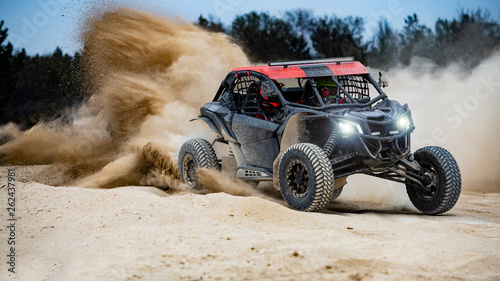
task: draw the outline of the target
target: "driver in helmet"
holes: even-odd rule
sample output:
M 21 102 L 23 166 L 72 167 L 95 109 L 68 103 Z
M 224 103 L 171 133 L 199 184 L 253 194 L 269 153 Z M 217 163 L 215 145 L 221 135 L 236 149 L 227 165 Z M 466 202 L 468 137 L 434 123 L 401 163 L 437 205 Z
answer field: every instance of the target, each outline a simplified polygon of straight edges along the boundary
M 344 101 L 339 99 L 339 90 L 337 86 L 330 77 L 320 77 L 315 79 L 316 85 L 319 93 L 323 98 L 325 102 L 330 103 L 342 103 L 340 102 Z

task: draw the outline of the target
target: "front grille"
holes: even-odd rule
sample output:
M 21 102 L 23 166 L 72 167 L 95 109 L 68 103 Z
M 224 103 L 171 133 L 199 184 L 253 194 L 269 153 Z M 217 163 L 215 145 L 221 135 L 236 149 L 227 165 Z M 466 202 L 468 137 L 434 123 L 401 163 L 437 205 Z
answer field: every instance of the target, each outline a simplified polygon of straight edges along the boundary
M 402 133 L 399 129 L 396 121 L 395 120 L 392 124 L 386 125 L 370 124 L 370 131 L 373 136 L 378 137 L 383 137 L 395 135 Z
M 405 135 L 405 136 L 395 139 L 387 141 L 381 141 L 377 140 L 365 139 L 364 142 L 370 153 L 376 157 L 391 158 L 396 155 L 400 155 L 404 154 L 409 150 L 410 142 L 409 143 L 410 138 L 410 134 Z

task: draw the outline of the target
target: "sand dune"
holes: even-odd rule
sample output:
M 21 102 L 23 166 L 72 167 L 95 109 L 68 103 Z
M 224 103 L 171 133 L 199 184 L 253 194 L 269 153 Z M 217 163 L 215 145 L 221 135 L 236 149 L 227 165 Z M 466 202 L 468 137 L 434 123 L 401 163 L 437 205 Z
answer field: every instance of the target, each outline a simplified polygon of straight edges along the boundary
M 412 210 L 401 186 L 376 185 L 371 179 L 360 177 L 352 179 L 339 199 L 318 214 L 294 211 L 278 200 L 268 200 L 256 197 L 241 197 L 218 193 L 204 195 L 187 192 L 171 192 L 144 186 L 129 186 L 111 189 L 93 189 L 60 186 L 56 187 L 27 181 L 28 176 L 42 180 L 40 167 L 17 167 L 18 178 L 27 183 L 19 183 L 17 193 L 18 217 L 17 275 L 7 275 L 6 266 L 3 262 L 0 279 L 5 280 L 450 280 L 500 280 L 500 215 L 497 208 L 500 202 L 500 193 L 464 193 L 453 210 L 441 216 L 426 216 Z M 6 238 L 7 231 L 3 226 L 0 235 Z M 261 184 L 260 189 L 271 188 Z M 2 253 L 6 246 L 3 242 Z

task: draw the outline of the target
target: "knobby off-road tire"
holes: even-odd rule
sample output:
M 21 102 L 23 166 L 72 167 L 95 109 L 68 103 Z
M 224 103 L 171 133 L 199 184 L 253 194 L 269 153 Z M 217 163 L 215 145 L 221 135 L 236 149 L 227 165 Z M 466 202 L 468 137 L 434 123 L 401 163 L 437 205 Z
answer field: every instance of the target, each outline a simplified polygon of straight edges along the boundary
M 435 215 L 449 211 L 456 203 L 459 197 L 461 190 L 461 176 L 459 168 L 453 156 L 445 149 L 441 147 L 429 146 L 417 150 L 414 154 L 415 159 L 424 169 L 424 173 L 430 174 L 430 182 L 427 186 L 431 191 L 425 191 L 418 187 L 413 183 L 406 181 L 407 192 L 411 201 L 416 208 L 424 214 Z
M 178 160 L 178 168 L 181 179 L 193 188 L 198 189 L 201 187 L 197 181 L 197 171 L 202 168 L 213 169 L 217 169 L 217 157 L 213 148 L 209 142 L 203 139 L 191 139 L 185 142 L 180 149 Z
M 280 161 L 278 171 L 278 177 L 280 189 L 283 197 L 291 208 L 302 211 L 320 211 L 331 201 L 334 190 L 334 180 L 333 171 L 328 158 L 321 148 L 313 144 L 305 143 L 299 143 L 288 148 L 284 153 Z

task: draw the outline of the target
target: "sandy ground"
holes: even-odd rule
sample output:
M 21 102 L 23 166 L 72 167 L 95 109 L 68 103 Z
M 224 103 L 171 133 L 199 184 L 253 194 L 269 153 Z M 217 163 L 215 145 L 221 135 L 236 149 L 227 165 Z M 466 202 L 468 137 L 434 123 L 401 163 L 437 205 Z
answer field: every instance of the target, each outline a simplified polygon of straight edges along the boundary
M 135 186 L 107 189 L 88 189 L 73 187 L 55 187 L 39 183 L 57 184 L 57 169 L 44 167 L 17 167 L 16 209 L 18 218 L 16 233 L 16 274 L 8 275 L 5 259 L 7 248 L 6 210 L 2 207 L 0 280 L 348 280 L 500 280 L 500 193 L 463 192 L 455 208 L 442 216 L 428 216 L 419 214 L 408 201 L 403 187 L 364 177 L 351 178 L 342 196 L 320 213 L 308 213 L 291 210 L 281 201 L 254 197 L 238 197 L 219 192 L 205 195 L 164 191 L 153 187 Z M 6 206 L 6 189 L 1 189 L 2 206 Z M 47 174 L 48 169 L 55 172 L 52 176 Z M 269 189 L 264 183 L 258 188 Z M 2 174 L 8 169 L 2 166 Z

